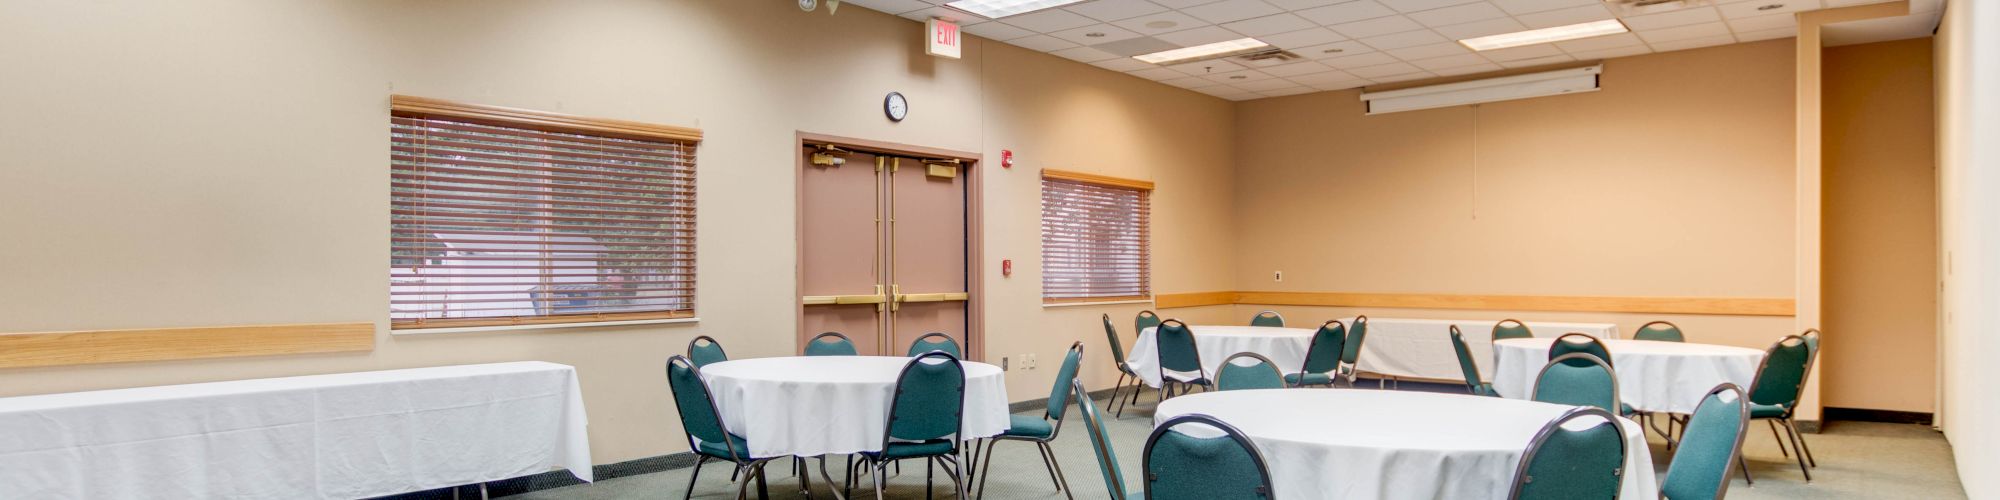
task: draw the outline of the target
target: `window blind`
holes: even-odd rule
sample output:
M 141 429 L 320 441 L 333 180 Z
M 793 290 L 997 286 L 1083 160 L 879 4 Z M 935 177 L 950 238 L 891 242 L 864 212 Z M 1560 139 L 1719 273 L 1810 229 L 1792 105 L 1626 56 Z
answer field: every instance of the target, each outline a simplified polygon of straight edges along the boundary
M 394 328 L 415 328 L 692 317 L 695 304 L 695 142 L 629 137 L 522 124 L 398 112 L 391 116 L 391 320 Z
M 1150 188 L 1091 181 L 1045 171 L 1042 186 L 1042 264 L 1044 301 L 1048 303 L 1146 298 L 1150 295 L 1149 202 Z

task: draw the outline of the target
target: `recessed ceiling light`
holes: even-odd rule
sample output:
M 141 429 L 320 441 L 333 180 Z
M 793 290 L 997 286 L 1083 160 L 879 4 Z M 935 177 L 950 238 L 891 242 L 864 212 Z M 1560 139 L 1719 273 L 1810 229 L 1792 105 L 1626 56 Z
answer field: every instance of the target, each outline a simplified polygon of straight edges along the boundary
M 1517 32 L 1500 34 L 1461 40 L 1461 44 L 1476 51 L 1492 50 L 1600 36 L 1627 32 L 1628 28 L 1617 19 L 1605 20 Z
M 949 7 L 985 17 L 994 19 L 1052 8 L 1080 2 L 1085 0 L 958 0 L 945 4 Z
M 1158 52 L 1133 57 L 1144 62 L 1162 65 L 1214 57 L 1221 57 L 1256 51 L 1271 47 L 1266 43 L 1250 37 Z

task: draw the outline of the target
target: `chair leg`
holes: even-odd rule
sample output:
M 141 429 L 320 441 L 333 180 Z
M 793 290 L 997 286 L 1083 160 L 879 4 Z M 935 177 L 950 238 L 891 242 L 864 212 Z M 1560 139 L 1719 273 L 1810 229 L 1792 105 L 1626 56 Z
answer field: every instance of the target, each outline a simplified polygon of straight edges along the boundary
M 1776 420 L 1766 420 L 1775 439 L 1778 442 L 1782 456 L 1786 458 L 1790 458 L 1790 454 L 1785 445 L 1785 439 L 1781 434 Z
M 1066 481 L 1066 477 L 1062 471 L 1059 462 L 1056 458 L 1056 454 L 1047 442 L 1039 442 L 1038 445 L 1043 449 L 1051 468 L 1055 472 L 1059 490 L 1063 492 L 1069 500 L 1074 500 L 1073 492 Z
M 840 484 L 830 476 L 826 466 L 826 457 L 822 455 L 818 457 L 819 471 L 822 478 L 827 484 L 837 500 L 845 500 L 846 496 L 842 493 L 841 488 L 836 485 Z
M 1054 466 L 1052 461 L 1051 452 L 1047 447 L 1037 443 L 1038 453 L 1039 451 L 1044 462 L 1045 468 L 1049 475 L 1053 484 L 1056 486 L 1058 492 L 1064 491 L 1062 483 Z
M 878 463 L 871 466 L 872 476 L 876 497 L 877 500 L 883 500 L 884 496 L 884 476 L 886 472 L 886 463 Z
M 1748 486 L 1754 486 L 1754 482 L 1747 464 L 1747 459 L 1743 457 L 1741 452 L 1739 449 L 1738 454 L 1739 457 L 1737 461 L 1747 485 Z
M 1797 431 L 1795 422 L 1787 417 L 1786 425 L 1793 428 L 1799 442 L 1800 450 L 1805 456 L 1809 465 L 1815 469 L 1817 467 L 1816 462 L 1804 437 L 1802 432 Z
M 683 499 L 691 499 L 692 492 L 698 479 L 701 468 L 709 458 L 704 455 L 698 455 L 696 464 L 694 465 L 688 487 Z
M 983 451 L 985 456 L 982 463 L 982 459 L 978 454 L 972 457 L 972 462 L 979 462 L 978 469 L 984 472 L 984 475 L 979 476 L 978 495 L 983 497 L 985 484 L 990 477 L 991 457 L 993 449 L 997 447 L 999 440 L 994 440 L 985 447 Z
M 926 500 L 932 499 L 933 491 L 933 472 L 935 469 L 935 457 L 926 458 L 925 495 Z
M 769 460 L 759 462 L 755 467 L 754 473 L 756 477 L 758 499 L 763 500 L 769 498 L 766 476 L 766 468 Z
M 1796 449 L 1794 454 L 1802 473 L 1808 483 L 1812 481 L 1809 469 L 1807 465 L 1803 450 L 1800 444 L 1802 440 L 1788 418 L 1784 425 L 1791 438 L 1792 446 Z

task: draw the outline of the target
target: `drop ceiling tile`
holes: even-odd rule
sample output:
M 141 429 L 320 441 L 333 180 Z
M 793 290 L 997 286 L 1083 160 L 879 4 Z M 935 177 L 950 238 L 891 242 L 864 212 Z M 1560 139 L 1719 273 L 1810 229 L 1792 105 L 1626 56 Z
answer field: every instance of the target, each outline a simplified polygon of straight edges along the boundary
M 1467 54 L 1471 54 L 1471 51 L 1460 44 L 1455 42 L 1446 42 L 1389 50 L 1384 50 L 1389 54 L 1403 60 L 1409 61 Z
M 1340 24 L 1330 26 L 1334 31 L 1350 38 L 1362 38 L 1424 29 L 1423 26 L 1402 16 L 1390 16 L 1360 21 Z
M 1096 20 L 1061 9 L 1049 9 L 1007 17 L 1001 22 L 1041 33 L 1048 33 L 1095 24 Z
M 1241 35 L 1217 26 L 1205 26 L 1199 28 L 1155 35 L 1154 38 L 1185 47 L 1195 46 L 1224 41 L 1239 39 Z
M 1002 41 L 1035 35 L 1035 32 L 999 22 L 989 22 L 962 27 L 964 32 L 992 40 L 998 40 Z
M 1300 85 L 1296 85 L 1291 87 L 1281 89 L 1258 92 L 1261 95 L 1268 97 L 1281 97 L 1318 92 L 1320 90 Z
M 1645 54 L 1653 52 L 1650 47 L 1643 45 L 1632 46 L 1603 50 L 1575 52 L 1570 55 L 1579 60 L 1598 60 L 1632 56 Z
M 1258 39 L 1274 46 L 1290 50 L 1344 40 L 1344 37 L 1326 28 L 1315 27 L 1308 29 L 1258 37 Z
M 1294 11 L 1317 7 L 1341 3 L 1351 0 L 1264 0 L 1268 3 L 1288 11 Z
M 1418 30 L 1361 39 L 1362 42 L 1383 51 L 1429 45 L 1448 43 L 1453 42 L 1429 30 Z
M 1202 78 L 1218 83 L 1223 83 L 1237 85 L 1244 83 L 1276 79 L 1276 77 L 1253 70 L 1245 70 L 1241 71 L 1227 72 L 1218 73 L 1202 76 Z
M 1633 30 L 1651 30 L 1713 22 L 1722 20 L 1719 14 L 1713 7 L 1704 7 L 1622 18 L 1624 23 Z
M 1214 60 L 1198 61 L 1167 66 L 1166 68 L 1191 76 L 1207 76 L 1219 73 L 1225 73 L 1244 70 L 1246 67 L 1227 60 L 1216 59 Z
M 1645 43 L 1637 36 L 1630 33 L 1622 33 L 1567 41 L 1555 42 L 1556 46 L 1564 51 L 1572 53 L 1584 51 L 1592 51 L 1640 45 Z
M 1260 92 L 1302 87 L 1304 86 L 1282 79 L 1271 78 L 1269 79 L 1245 82 L 1233 83 L 1231 85 L 1242 89 Z
M 1304 85 L 1317 85 L 1336 84 L 1360 81 L 1362 79 L 1345 72 L 1339 71 L 1330 71 L 1326 72 L 1288 77 L 1285 79 Z
M 1498 62 L 1512 61 L 1560 55 L 1564 52 L 1552 45 L 1544 44 L 1526 46 L 1482 51 L 1477 53 L 1493 61 Z
M 1350 73 L 1363 78 L 1374 79 L 1387 76 L 1421 72 L 1422 69 L 1408 63 L 1396 62 L 1394 63 L 1345 69 Z
M 1376 0 L 1386 6 L 1403 13 L 1419 12 L 1453 6 L 1477 3 L 1481 3 L 1485 0 Z
M 941 7 L 930 7 L 903 13 L 899 16 L 921 22 L 933 18 L 937 18 L 955 22 L 965 25 L 971 25 L 977 23 L 984 23 L 990 19 L 984 17 L 971 14 L 963 11 Z
M 1325 59 L 1343 57 L 1375 52 L 1373 48 L 1356 41 L 1349 40 L 1340 42 L 1311 46 L 1293 50 L 1294 52 L 1310 59 Z
M 1429 72 L 1418 72 L 1416 73 L 1410 73 L 1373 78 L 1370 79 L 1377 83 L 1390 83 L 1429 79 L 1438 76 Z
M 1219 24 L 1280 13 L 1284 11 L 1259 0 L 1225 0 L 1182 9 L 1184 13 L 1209 22 Z
M 1152 68 L 1128 72 L 1128 74 L 1151 80 L 1162 81 L 1187 77 L 1186 74 L 1166 68 L 1157 68 Z
M 1102 21 L 1108 22 L 1132 18 L 1167 11 L 1167 8 L 1145 0 L 1096 0 L 1065 7 L 1069 11 Z
M 1414 60 L 1409 63 L 1426 70 L 1433 70 L 1484 64 L 1491 64 L 1487 59 L 1474 54 L 1460 54 L 1460 55 Z
M 1597 21 L 1616 18 L 1614 14 L 1601 4 L 1593 4 L 1547 11 L 1519 15 L 1515 17 L 1528 27 L 1538 29 Z
M 1725 34 L 1651 43 L 1652 47 L 1657 51 L 1663 52 L 1729 44 L 1737 42 L 1733 35 L 1725 33 Z
M 1318 85 L 1308 85 L 1320 91 L 1337 91 L 1354 89 L 1366 86 L 1371 82 L 1361 79 L 1351 81 Z
M 1334 68 L 1312 61 L 1305 61 L 1282 65 L 1259 68 L 1265 73 L 1281 77 L 1287 77 L 1331 71 Z
M 1451 39 L 1460 40 L 1505 33 L 1509 33 L 1527 30 L 1528 28 L 1512 18 L 1500 18 L 1496 19 L 1463 24 L 1438 27 L 1433 29 Z
M 1302 10 L 1294 13 L 1323 25 L 1333 25 L 1394 15 L 1395 11 L 1379 4 L 1372 0 L 1359 0 L 1350 2 Z
M 1090 63 L 1095 66 L 1115 71 L 1126 72 L 1135 71 L 1145 69 L 1157 68 L 1157 65 L 1152 64 L 1132 59 L 1128 57 L 1101 61 Z
M 1131 31 L 1149 35 L 1154 35 L 1206 26 L 1210 24 L 1177 11 L 1167 11 L 1114 22 L 1112 24 Z
M 1006 41 L 1007 43 L 1043 52 L 1048 52 L 1078 46 L 1073 43 L 1047 35 L 1034 35 Z
M 1797 29 L 1796 15 L 1771 15 L 1732 19 L 1728 20 L 1727 23 L 1733 31 L 1739 32 L 1771 30 L 1776 29 Z
M 1165 80 L 1161 80 L 1160 83 L 1178 87 L 1191 89 L 1216 85 L 1214 82 L 1198 77 L 1189 76 L 1187 77 Z
M 933 4 L 915 0 L 848 0 L 846 3 L 890 14 L 896 14 L 933 7 Z
M 1575 7 L 1600 3 L 1602 0 L 1490 0 L 1503 10 L 1514 15 L 1552 10 L 1569 7 Z
M 1214 2 L 1219 0 L 1150 0 L 1155 3 L 1173 9 L 1181 9 Z
M 1732 19 L 1792 13 L 1819 9 L 1823 7 L 1820 0 L 1762 0 L 1758 1 L 1717 5 L 1717 8 L 1725 18 Z M 1779 6 L 1766 10 L 1765 8 L 1773 5 Z
M 1221 24 L 1225 28 L 1250 37 L 1259 37 L 1318 27 L 1315 23 L 1298 16 L 1290 14 L 1277 14 L 1269 16 L 1249 19 Z
M 1246 97 L 1260 97 L 1253 93 L 1225 85 L 1215 85 L 1215 86 L 1192 89 L 1194 91 L 1214 96 L 1233 99 Z
M 1440 76 L 1456 76 L 1476 74 L 1500 71 L 1506 68 L 1499 65 L 1490 63 L 1483 63 L 1481 64 L 1438 69 L 1431 70 L 1431 72 Z
M 1108 24 L 1098 24 L 1050 33 L 1049 35 L 1082 45 L 1093 45 L 1121 41 L 1140 37 L 1140 34 Z
M 1376 52 L 1320 60 L 1321 63 L 1335 68 L 1346 69 L 1387 64 L 1400 62 L 1400 60 L 1387 54 Z
M 1737 42 L 1753 42 L 1758 41 L 1793 37 L 1797 36 L 1797 27 L 1786 27 L 1773 29 L 1752 31 L 1740 31 L 1736 33 Z
M 1074 47 L 1070 48 L 1058 50 L 1050 52 L 1051 54 L 1085 63 L 1089 63 L 1113 59 L 1121 58 L 1122 56 L 1088 47 Z
M 1723 22 L 1711 22 L 1661 29 L 1640 31 L 1638 35 L 1650 44 L 1683 40 L 1698 38 L 1729 35 L 1730 31 Z
M 1293 64 L 1307 59 L 1284 59 L 1272 57 L 1274 58 L 1251 59 L 1243 58 L 1235 58 L 1232 62 L 1254 69 L 1262 69 Z
M 1480 2 L 1407 14 L 1409 18 L 1427 26 L 1444 26 L 1507 17 L 1506 13 L 1489 3 Z
M 1524 68 L 1535 67 L 1574 61 L 1575 59 L 1571 56 L 1566 54 L 1528 59 L 1503 62 L 1498 63 L 1506 68 Z

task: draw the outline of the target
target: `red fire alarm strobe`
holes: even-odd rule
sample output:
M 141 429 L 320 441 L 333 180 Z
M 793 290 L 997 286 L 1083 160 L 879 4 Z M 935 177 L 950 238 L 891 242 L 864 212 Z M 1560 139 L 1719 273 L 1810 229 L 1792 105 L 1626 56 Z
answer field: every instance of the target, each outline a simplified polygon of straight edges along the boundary
M 1001 166 L 1004 168 L 1011 168 L 1013 165 L 1013 154 L 1011 150 L 1003 150 L 1001 153 Z
M 1004 259 L 1002 262 L 1002 271 L 1003 277 L 1010 277 L 1012 268 L 1011 259 Z

